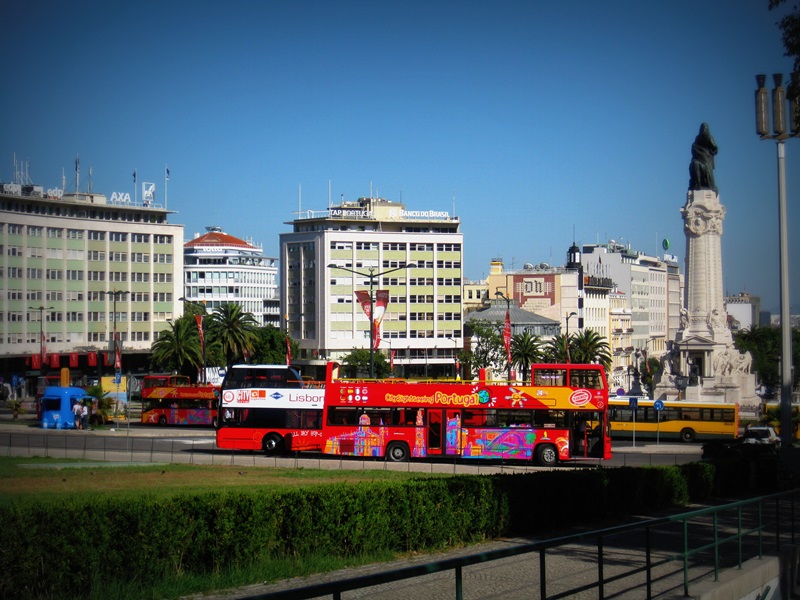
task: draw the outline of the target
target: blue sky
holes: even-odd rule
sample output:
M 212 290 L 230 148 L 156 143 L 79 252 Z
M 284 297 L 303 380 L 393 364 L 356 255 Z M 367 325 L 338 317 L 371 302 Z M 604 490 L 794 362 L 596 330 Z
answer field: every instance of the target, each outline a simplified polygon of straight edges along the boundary
M 525 262 L 563 264 L 570 243 L 603 243 L 612 238 L 654 255 L 666 237 L 682 261 L 686 252 L 680 210 L 685 202 L 691 144 L 702 122 L 708 122 L 719 147 L 715 176 L 726 211 L 723 240 L 724 285 L 728 293 L 748 292 L 761 296 L 765 309 L 779 311 L 777 166 L 775 142 L 758 140 L 754 122 L 755 73 L 790 72 L 776 24 L 782 11 L 767 11 L 767 0 L 471 1 L 154 1 L 118 2 L 6 0 L 0 4 L 0 62 L 5 81 L 0 142 L 0 181 L 13 178 L 13 156 L 28 162 L 31 180 L 48 188 L 59 185 L 64 171 L 68 190 L 75 186 L 74 161 L 80 156 L 82 192 L 91 166 L 94 192 L 134 194 L 132 174 L 156 184 L 157 201 L 164 201 L 164 167 L 169 165 L 168 209 L 176 211 L 170 221 L 185 224 L 187 240 L 210 224 L 262 244 L 267 255 L 278 256 L 278 236 L 297 210 L 302 186 L 302 210 L 327 208 L 328 198 L 351 200 L 373 194 L 404 202 L 410 210 L 454 210 L 463 222 L 466 278 L 484 278 L 494 256 L 519 269 Z M 791 270 L 799 270 L 800 141 L 786 143 Z M 800 312 L 800 278 L 792 278 L 792 312 Z

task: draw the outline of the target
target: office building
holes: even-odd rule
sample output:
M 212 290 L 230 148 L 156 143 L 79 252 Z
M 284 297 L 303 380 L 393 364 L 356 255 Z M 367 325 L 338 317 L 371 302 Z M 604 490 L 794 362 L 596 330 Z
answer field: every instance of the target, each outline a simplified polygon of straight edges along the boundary
M 29 381 L 46 372 L 55 373 L 67 366 L 76 380 L 114 369 L 112 340 L 116 331 L 122 347 L 122 372 L 146 369 L 151 344 L 174 316 L 176 300 L 183 294 L 181 278 L 174 275 L 183 271 L 183 226 L 169 223 L 166 206 L 156 202 L 154 184 L 145 184 L 141 200 L 131 200 L 129 193 L 113 193 L 111 197 L 89 191 L 66 193 L 60 188 L 44 190 L 42 186 L 18 183 L 0 184 L 0 355 L 3 361 L 0 371 L 5 377 L 24 377 Z
M 376 318 L 380 320 L 377 349 L 393 362 L 396 374 L 404 376 L 434 376 L 452 373 L 456 353 L 462 348 L 463 282 L 463 238 L 458 217 L 443 211 L 425 210 L 407 210 L 405 204 L 381 198 L 361 198 L 322 210 L 303 211 L 290 223 L 292 231 L 280 235 L 280 292 L 286 331 L 300 346 L 300 355 L 292 359 L 310 375 L 319 376 L 326 360 L 340 360 L 355 349 L 370 349 L 369 319 L 356 296 L 356 292 L 372 292 L 373 303 L 384 290 L 388 303 L 382 316 L 380 303 L 376 304 Z

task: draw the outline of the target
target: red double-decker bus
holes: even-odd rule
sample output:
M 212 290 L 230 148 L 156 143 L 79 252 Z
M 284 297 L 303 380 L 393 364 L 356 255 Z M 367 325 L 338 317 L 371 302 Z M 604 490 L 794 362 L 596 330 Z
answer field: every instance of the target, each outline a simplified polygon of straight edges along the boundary
M 268 455 L 276 455 L 288 451 L 321 450 L 323 441 L 322 428 L 322 417 L 325 392 L 321 385 L 303 379 L 295 369 L 285 365 L 244 365 L 233 365 L 227 372 L 221 386 L 219 410 L 222 417 L 217 424 L 216 441 L 218 448 L 244 450 L 262 450 Z
M 142 380 L 141 389 L 142 408 L 141 423 L 146 424 L 171 425 L 201 425 L 208 426 L 215 425 L 217 420 L 219 387 L 211 385 L 192 385 L 188 377 L 181 375 L 145 375 Z
M 383 457 L 391 461 L 405 461 L 415 457 L 456 457 L 466 459 L 509 459 L 532 460 L 542 466 L 554 466 L 558 461 L 583 458 L 611 458 L 611 442 L 607 416 L 608 388 L 604 367 L 591 364 L 538 364 L 531 367 L 531 382 L 524 384 L 485 381 L 482 376 L 475 382 L 452 382 L 366 381 L 338 379 L 338 365 L 332 363 L 329 367 L 325 390 L 324 427 L 324 453 L 338 455 Z

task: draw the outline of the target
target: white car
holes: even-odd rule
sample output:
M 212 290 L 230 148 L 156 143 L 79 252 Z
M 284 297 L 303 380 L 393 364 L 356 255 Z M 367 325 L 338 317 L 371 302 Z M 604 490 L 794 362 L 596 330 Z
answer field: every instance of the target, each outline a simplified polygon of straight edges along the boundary
M 743 436 L 743 443 L 748 444 L 762 444 L 780 446 L 780 439 L 773 427 L 767 426 L 754 426 L 746 429 Z

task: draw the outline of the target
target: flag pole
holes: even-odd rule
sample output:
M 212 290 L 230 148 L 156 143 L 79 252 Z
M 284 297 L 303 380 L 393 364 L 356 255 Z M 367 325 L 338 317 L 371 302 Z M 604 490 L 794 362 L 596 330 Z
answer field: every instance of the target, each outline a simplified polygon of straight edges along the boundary
M 165 163 L 165 209 L 167 208 L 168 196 L 168 191 L 169 171 L 168 167 Z
M 133 173 L 134 193 L 134 204 L 138 204 L 138 198 L 136 182 L 137 177 L 137 173 L 136 168 Z

